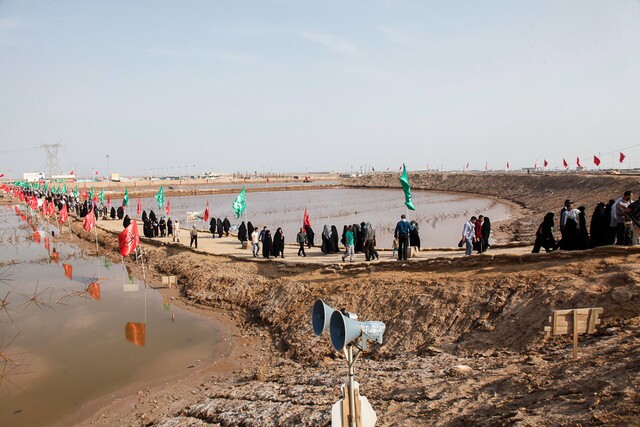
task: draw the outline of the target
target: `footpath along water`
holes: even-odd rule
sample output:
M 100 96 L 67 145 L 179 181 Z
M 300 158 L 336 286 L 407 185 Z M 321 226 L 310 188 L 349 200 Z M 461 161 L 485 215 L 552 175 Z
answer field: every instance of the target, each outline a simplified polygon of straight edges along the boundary
M 404 196 L 401 189 L 332 188 L 285 191 L 248 192 L 246 213 L 237 220 L 231 207 L 236 194 L 172 197 L 170 218 L 182 220 L 182 228 L 194 224 L 201 229 L 209 229 L 209 225 L 200 220 L 186 224 L 187 212 L 203 212 L 208 201 L 211 218 L 227 218 L 236 226 L 247 219 L 254 225 L 267 226 L 273 235 L 278 227 L 282 227 L 287 243 L 295 243 L 295 237 L 302 224 L 304 209 L 308 210 L 315 236 L 315 245 L 320 246 L 322 229 L 325 224 L 336 225 L 341 236 L 344 225 L 370 221 L 376 230 L 378 247 L 390 248 L 394 229 L 401 214 L 406 213 L 409 220 L 417 220 L 419 227 L 422 247 L 453 247 L 459 242 L 464 222 L 474 215 L 482 214 L 490 218 L 492 223 L 508 219 L 511 207 L 495 199 L 456 194 L 414 190 L 412 194 L 416 211 L 408 211 L 404 206 Z M 157 215 L 166 213 L 159 209 L 154 198 L 141 199 L 143 209 L 149 213 L 152 209 Z M 130 201 L 130 211 L 135 213 L 136 201 Z
M 180 375 L 214 360 L 223 352 L 222 332 L 214 328 L 211 321 L 177 308 L 153 289 L 147 288 L 119 264 L 105 263 L 105 259 L 86 255 L 73 245 L 59 244 L 51 232 L 59 233 L 57 227 L 35 222 L 26 207 L 0 207 L 0 426 L 40 426 L 51 425 L 72 414 L 84 404 L 133 384 L 143 384 L 163 380 L 172 381 Z

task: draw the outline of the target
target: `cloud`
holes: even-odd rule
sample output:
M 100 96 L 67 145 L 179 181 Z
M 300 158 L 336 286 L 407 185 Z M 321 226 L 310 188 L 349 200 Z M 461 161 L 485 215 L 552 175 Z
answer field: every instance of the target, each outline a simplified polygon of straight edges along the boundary
M 326 33 L 320 33 L 305 31 L 296 31 L 295 33 L 305 39 L 325 47 L 333 51 L 341 53 L 354 53 L 358 51 L 357 47 L 347 38 Z
M 151 49 L 147 50 L 148 53 L 166 56 L 181 57 L 185 58 L 198 59 L 208 58 L 228 62 L 245 65 L 254 65 L 259 62 L 259 56 L 240 53 L 218 52 L 211 51 L 204 49 L 190 47 L 192 48 L 166 49 L 162 48 L 158 49 Z

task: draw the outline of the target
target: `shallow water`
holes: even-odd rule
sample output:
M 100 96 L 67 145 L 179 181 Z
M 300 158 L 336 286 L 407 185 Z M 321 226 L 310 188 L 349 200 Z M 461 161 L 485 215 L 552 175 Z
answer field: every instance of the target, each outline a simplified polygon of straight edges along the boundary
M 282 227 L 287 243 L 295 243 L 295 237 L 302 224 L 304 209 L 307 208 L 315 235 L 315 245 L 321 245 L 321 235 L 324 224 L 336 225 L 340 234 L 344 225 L 370 221 L 376 230 L 377 247 L 391 248 L 393 230 L 402 213 L 407 213 L 407 219 L 418 221 L 422 247 L 454 247 L 460 239 L 463 225 L 472 215 L 484 214 L 493 222 L 508 219 L 510 210 L 509 206 L 499 202 L 495 199 L 417 190 L 411 191 L 416 211 L 408 211 L 404 205 L 404 195 L 400 189 L 333 188 L 329 189 L 284 191 L 274 191 L 247 193 L 247 208 L 241 219 L 237 219 L 231 208 L 237 194 L 171 197 L 171 218 L 180 218 L 183 227 L 187 226 L 185 213 L 196 211 L 203 212 L 208 201 L 211 217 L 228 217 L 232 224 L 238 225 L 247 219 L 255 226 L 267 225 L 273 235 L 278 227 Z M 143 209 L 160 211 L 154 198 L 142 199 Z M 202 221 L 195 221 L 199 228 L 210 228 Z
M 34 241 L 34 229 L 26 222 L 30 218 L 23 206 L 24 220 L 11 209 L 0 207 L 0 296 L 8 305 L 0 310 L 0 426 L 40 426 L 57 422 L 87 402 L 113 392 L 132 383 L 154 381 L 186 373 L 201 362 L 211 360 L 220 353 L 221 333 L 213 327 L 210 321 L 174 307 L 156 291 L 139 282 L 120 264 L 105 264 L 105 260 L 86 256 L 73 245 L 58 244 L 51 231 L 59 232 L 57 227 L 35 224 L 41 242 Z

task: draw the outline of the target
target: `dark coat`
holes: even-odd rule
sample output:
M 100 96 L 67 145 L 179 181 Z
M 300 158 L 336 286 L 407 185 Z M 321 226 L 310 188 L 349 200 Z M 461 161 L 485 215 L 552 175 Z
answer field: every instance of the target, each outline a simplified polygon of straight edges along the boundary
M 119 220 L 123 219 L 124 215 L 124 210 L 122 206 L 119 206 L 117 209 L 117 217 Z
M 129 216 L 127 214 L 124 218 L 123 223 L 123 227 L 126 228 L 131 224 L 131 221 Z
M 171 219 L 169 218 L 167 221 L 167 234 L 169 235 L 173 235 L 173 223 Z
M 115 219 L 116 217 L 116 212 L 115 207 L 111 207 L 110 213 L 110 217 L 111 219 Z
M 221 238 L 224 232 L 222 219 L 218 218 L 216 224 L 218 234 L 220 238 Z
M 591 247 L 603 246 L 610 244 L 608 240 L 609 230 L 610 212 L 608 221 L 605 211 L 605 204 L 601 202 L 597 204 L 597 205 L 592 215 L 590 226 L 591 242 Z
M 314 234 L 313 230 L 310 225 L 305 225 L 304 228 L 306 232 L 307 236 L 307 241 L 309 249 L 310 248 L 314 246 L 314 238 L 315 234 Z
M 285 242 L 284 237 L 281 231 L 276 231 L 273 238 L 273 245 L 272 254 L 273 256 L 277 256 L 281 254 L 283 254 Z
M 263 238 L 263 245 L 262 249 L 263 257 L 267 258 L 272 255 L 273 248 L 273 244 L 271 235 L 269 230 L 268 229 Z
M 142 213 L 141 218 L 143 222 L 143 223 L 148 219 L 149 219 L 147 214 L 145 209 L 144 211 L 143 209 Z
M 216 227 L 216 220 L 213 216 L 210 220 L 209 224 L 210 224 L 209 230 L 212 234 L 215 239 Z
M 223 229 L 226 237 L 227 236 L 228 236 L 231 225 L 229 220 L 225 217 L 225 218 L 223 221 Z
M 332 249 L 332 253 L 338 253 L 339 251 L 339 236 L 337 228 L 334 224 L 331 227 L 332 236 L 331 237 Z
M 247 229 L 245 224 L 244 221 L 243 221 L 239 227 L 238 232 L 238 240 L 241 242 L 245 242 L 248 240 L 247 237 Z

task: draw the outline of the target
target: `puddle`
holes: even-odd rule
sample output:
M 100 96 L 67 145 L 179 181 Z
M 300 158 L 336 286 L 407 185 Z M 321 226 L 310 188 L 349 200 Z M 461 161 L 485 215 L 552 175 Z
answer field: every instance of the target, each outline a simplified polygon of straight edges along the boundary
M 307 208 L 315 234 L 315 245 L 321 245 L 321 235 L 324 224 L 336 225 L 340 234 L 344 224 L 371 222 L 376 229 L 377 247 L 391 248 L 393 231 L 402 213 L 407 213 L 404 203 L 404 196 L 401 189 L 362 189 L 336 188 L 300 191 L 274 191 L 247 193 L 246 217 L 255 225 L 266 226 L 274 233 L 277 228 L 282 226 L 287 243 L 295 243 L 295 237 L 301 226 L 305 207 Z M 408 220 L 418 220 L 422 247 L 453 247 L 460 240 L 463 224 L 473 215 L 483 214 L 491 219 L 492 223 L 508 219 L 511 207 L 494 199 L 427 191 L 413 190 L 412 194 L 416 211 L 408 211 Z M 236 219 L 231 207 L 236 194 L 171 197 L 171 217 L 181 219 L 183 227 L 187 226 L 186 217 L 187 212 L 203 212 L 208 200 L 211 217 L 226 217 L 236 226 L 246 218 Z M 148 213 L 152 209 L 159 214 L 155 198 L 142 199 L 142 206 Z M 195 221 L 199 228 L 210 228 L 202 221 Z
M 17 215 L 14 208 L 2 207 L 0 214 L 0 425 L 40 426 L 54 423 L 74 412 L 87 402 L 116 391 L 130 384 L 173 378 L 214 359 L 221 351 L 222 334 L 208 320 L 176 308 L 156 291 L 145 287 L 120 264 L 105 263 L 104 258 L 86 257 L 73 245 L 58 244 L 51 231 L 59 232 L 57 227 L 36 224 L 23 207 Z M 35 240 L 33 227 L 26 221 L 35 224 Z

